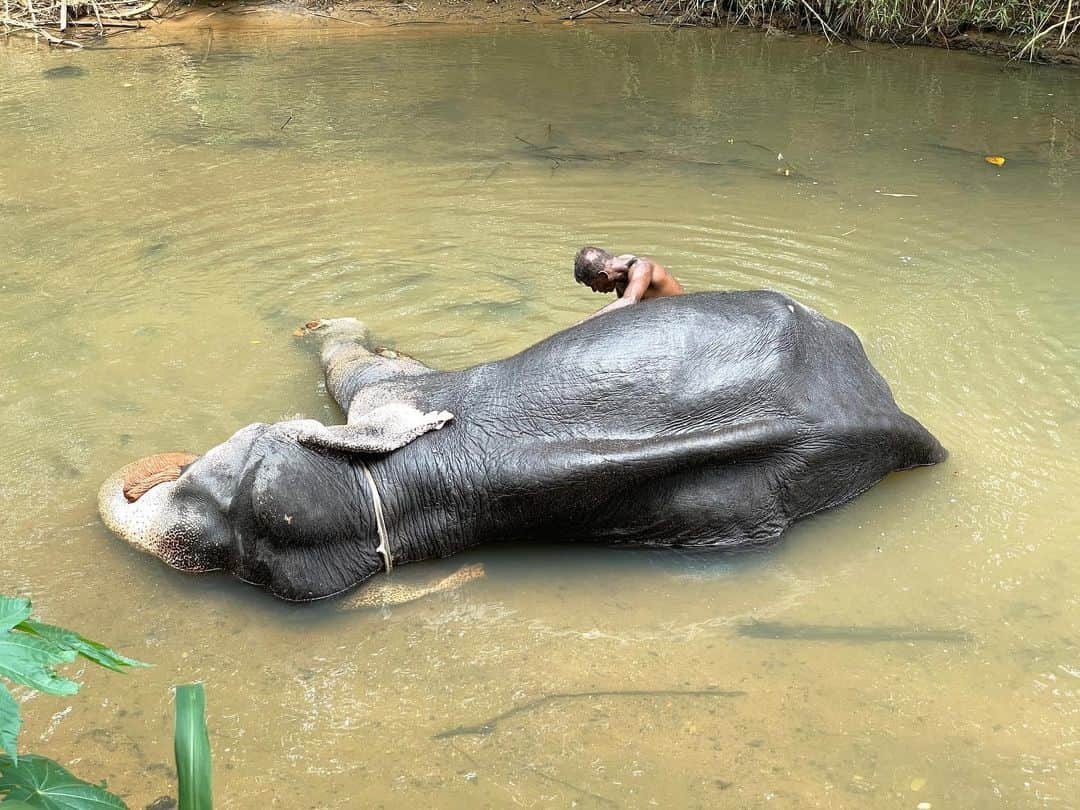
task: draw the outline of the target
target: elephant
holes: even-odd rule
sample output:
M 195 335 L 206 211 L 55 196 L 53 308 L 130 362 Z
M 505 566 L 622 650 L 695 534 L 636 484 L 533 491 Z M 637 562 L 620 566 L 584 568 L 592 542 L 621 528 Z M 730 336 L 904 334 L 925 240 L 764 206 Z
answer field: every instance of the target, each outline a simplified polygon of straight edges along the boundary
M 316 340 L 329 393 L 348 417 L 343 426 L 302 419 L 248 425 L 202 456 L 162 454 L 129 464 L 108 479 L 99 492 L 99 510 L 109 530 L 183 572 L 224 570 L 285 600 L 306 601 L 337 595 L 396 565 L 445 557 L 488 541 L 580 541 L 612 545 L 728 549 L 756 546 L 775 540 L 795 521 L 849 502 L 891 472 L 941 462 L 948 452 L 918 421 L 900 410 L 853 330 L 776 291 L 702 292 L 644 302 L 567 328 L 512 356 L 457 371 L 437 371 L 402 353 L 373 347 L 366 326 L 351 317 L 310 322 L 306 340 Z

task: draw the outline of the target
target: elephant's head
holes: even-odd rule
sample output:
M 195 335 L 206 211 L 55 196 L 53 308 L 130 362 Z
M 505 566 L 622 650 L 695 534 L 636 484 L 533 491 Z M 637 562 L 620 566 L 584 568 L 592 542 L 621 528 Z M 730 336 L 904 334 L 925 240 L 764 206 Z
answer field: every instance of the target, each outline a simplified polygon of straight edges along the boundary
M 99 510 L 108 528 L 132 545 L 181 570 L 191 572 L 225 570 L 246 581 L 269 587 L 276 595 L 289 600 L 312 600 L 351 588 L 384 568 L 370 479 L 364 474 L 364 455 L 390 453 L 425 432 L 442 427 L 452 416 L 444 412 L 424 414 L 409 406 L 397 403 L 373 410 L 350 425 L 328 427 L 312 420 L 250 425 L 202 456 L 175 453 L 157 454 L 125 466 L 107 480 L 99 492 Z
M 189 572 L 203 572 L 228 568 L 233 557 L 236 544 L 229 514 L 239 483 L 256 442 L 269 428 L 264 424 L 254 424 L 243 429 L 201 457 L 186 453 L 156 454 L 126 465 L 106 480 L 99 492 L 99 511 L 108 528 L 136 548 L 154 555 L 174 568 Z

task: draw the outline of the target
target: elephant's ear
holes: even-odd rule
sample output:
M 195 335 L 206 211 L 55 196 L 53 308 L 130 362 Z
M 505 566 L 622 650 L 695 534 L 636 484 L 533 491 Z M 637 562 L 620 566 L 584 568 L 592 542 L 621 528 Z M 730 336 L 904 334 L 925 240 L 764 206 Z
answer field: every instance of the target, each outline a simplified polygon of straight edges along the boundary
M 411 405 L 403 403 L 390 403 L 373 409 L 356 418 L 347 425 L 325 426 L 313 420 L 303 420 L 296 439 L 304 445 L 358 453 L 386 453 L 396 450 L 429 431 L 441 429 L 446 423 L 454 418 L 450 412 L 442 411 L 422 412 Z

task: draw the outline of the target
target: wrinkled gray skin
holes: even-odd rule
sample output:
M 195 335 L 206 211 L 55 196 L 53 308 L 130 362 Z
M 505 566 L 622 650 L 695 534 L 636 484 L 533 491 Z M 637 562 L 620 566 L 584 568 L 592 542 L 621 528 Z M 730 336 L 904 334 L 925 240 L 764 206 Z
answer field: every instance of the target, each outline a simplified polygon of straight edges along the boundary
M 123 500 L 115 475 L 101 490 L 102 516 L 113 532 L 188 572 L 222 569 L 288 600 L 313 600 L 349 589 L 384 569 L 365 462 L 381 495 L 394 565 L 447 556 L 483 542 L 536 540 L 730 549 L 769 542 L 800 518 L 848 502 L 894 470 L 940 462 L 947 452 L 916 420 L 900 411 L 851 330 L 776 292 L 758 291 L 689 295 L 646 302 L 567 329 L 510 358 L 456 372 L 438 372 L 392 352 L 370 353 L 362 324 L 352 319 L 328 321 L 317 332 L 329 390 L 349 417 L 347 426 L 324 427 L 313 420 L 250 425 L 187 467 L 177 481 L 158 484 L 132 505 Z

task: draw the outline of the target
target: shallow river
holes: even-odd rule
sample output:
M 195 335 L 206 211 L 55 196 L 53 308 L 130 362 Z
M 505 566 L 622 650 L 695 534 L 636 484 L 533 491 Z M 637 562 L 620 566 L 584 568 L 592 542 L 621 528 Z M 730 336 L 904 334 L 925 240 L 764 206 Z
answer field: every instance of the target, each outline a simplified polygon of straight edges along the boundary
M 37 613 L 155 664 L 125 676 L 73 666 L 85 688 L 75 699 L 32 696 L 21 744 L 121 793 L 134 809 L 174 791 L 171 685 L 205 681 L 221 808 L 481 807 L 1071 807 L 1080 793 L 1077 456 L 1080 431 L 1080 74 L 926 50 L 829 47 L 819 40 L 613 26 L 459 32 L 431 27 L 356 38 L 314 32 L 196 35 L 185 46 L 74 54 L 0 45 L 0 591 L 32 595 Z M 380 341 L 448 369 L 504 356 L 566 326 L 604 302 L 571 279 L 573 252 L 590 242 L 655 256 L 691 290 L 777 288 L 854 327 L 900 402 L 952 451 L 946 465 L 894 475 L 849 506 L 800 524 L 767 552 L 709 556 L 572 547 L 489 548 L 394 574 L 412 584 L 481 561 L 488 575 L 454 592 L 393 609 L 342 613 L 335 604 L 287 605 L 224 576 L 186 577 L 110 537 L 94 511 L 98 483 L 129 459 L 167 449 L 205 450 L 245 424 L 303 414 L 337 421 L 314 358 L 291 331 L 314 316 L 359 315 Z M 439 733 L 490 722 L 485 733 Z

